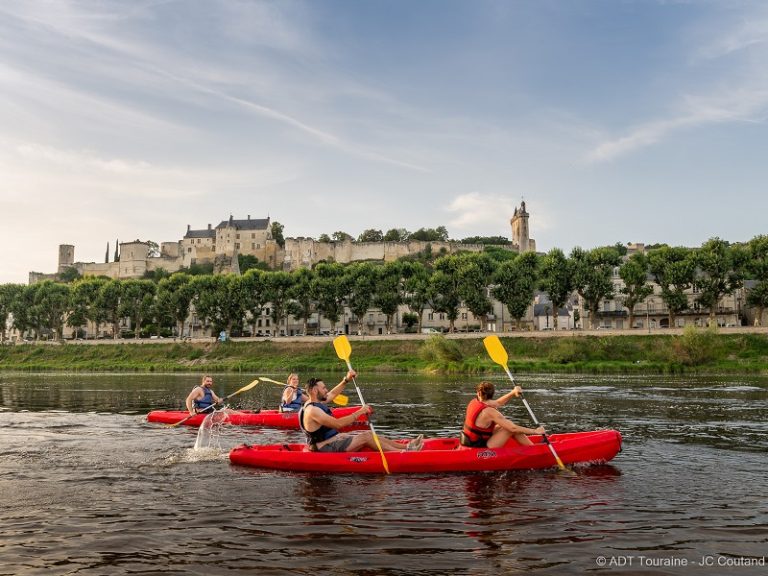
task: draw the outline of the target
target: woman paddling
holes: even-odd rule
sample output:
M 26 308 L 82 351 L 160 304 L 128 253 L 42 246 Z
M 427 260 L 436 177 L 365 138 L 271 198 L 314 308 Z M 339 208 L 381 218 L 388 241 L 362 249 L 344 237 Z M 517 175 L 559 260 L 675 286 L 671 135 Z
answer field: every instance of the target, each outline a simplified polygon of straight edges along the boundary
M 294 412 L 299 410 L 309 398 L 305 392 L 299 387 L 299 378 L 296 373 L 292 373 L 288 376 L 286 386 L 283 392 L 279 409 L 282 412 Z

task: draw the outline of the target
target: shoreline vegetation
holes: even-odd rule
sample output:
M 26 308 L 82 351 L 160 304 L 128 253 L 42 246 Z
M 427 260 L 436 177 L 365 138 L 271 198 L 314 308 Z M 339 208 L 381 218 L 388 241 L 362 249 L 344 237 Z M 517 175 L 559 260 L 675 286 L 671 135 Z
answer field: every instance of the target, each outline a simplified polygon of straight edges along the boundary
M 514 372 L 549 372 L 611 374 L 637 373 L 768 374 L 768 330 L 742 328 L 730 331 L 688 328 L 650 334 L 638 332 L 566 331 L 558 333 L 512 333 L 499 335 L 509 354 L 509 367 Z M 150 340 L 140 341 L 88 341 L 10 345 L 0 346 L 0 371 L 130 372 L 219 372 L 276 373 L 291 370 L 341 371 L 344 367 L 334 352 L 331 337 L 247 339 L 227 342 Z M 483 333 L 449 335 L 351 336 L 353 366 L 360 372 L 405 373 L 487 374 L 498 373 L 498 366 L 488 356 L 483 346 Z

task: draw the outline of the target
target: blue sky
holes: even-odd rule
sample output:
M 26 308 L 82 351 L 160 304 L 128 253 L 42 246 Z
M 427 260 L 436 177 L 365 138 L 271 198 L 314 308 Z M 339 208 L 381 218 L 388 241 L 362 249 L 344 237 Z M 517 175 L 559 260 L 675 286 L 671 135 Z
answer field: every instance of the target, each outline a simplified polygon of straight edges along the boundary
M 531 233 L 541 251 L 634 242 L 697 246 L 712 236 L 740 242 L 766 232 L 768 77 L 768 3 L 719 1 L 649 1 L 331 0 L 263 2 L 251 1 L 0 1 L 0 211 L 4 232 L 0 248 L 0 282 L 26 282 L 28 271 L 55 271 L 58 243 L 75 244 L 77 261 L 103 261 L 107 242 L 135 240 L 177 241 L 187 230 L 234 217 L 269 217 L 284 224 L 286 236 L 313 236 L 343 230 L 355 236 L 364 230 L 446 226 L 452 237 L 510 235 L 509 217 L 523 197 L 531 214 Z

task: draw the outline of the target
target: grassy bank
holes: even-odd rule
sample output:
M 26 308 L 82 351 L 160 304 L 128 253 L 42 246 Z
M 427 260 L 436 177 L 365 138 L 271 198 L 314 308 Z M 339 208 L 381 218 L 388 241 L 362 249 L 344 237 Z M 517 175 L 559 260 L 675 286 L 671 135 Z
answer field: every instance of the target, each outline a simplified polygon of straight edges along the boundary
M 761 334 L 721 334 L 706 330 L 686 330 L 682 335 L 608 336 L 577 335 L 559 338 L 511 337 L 502 339 L 510 357 L 509 367 L 516 372 L 632 373 L 637 372 L 673 373 L 688 372 L 717 373 L 768 373 L 768 336 Z M 345 365 L 337 358 L 330 340 L 293 342 L 277 340 L 218 343 L 175 343 L 88 345 L 84 344 L 42 345 L 29 344 L 0 347 L 0 370 L 28 371 L 249 372 L 282 372 L 293 370 L 342 371 Z M 435 336 L 425 340 L 351 339 L 353 365 L 360 371 L 473 373 L 496 372 L 499 368 L 488 357 L 482 345 L 482 334 L 476 338 L 452 339 Z

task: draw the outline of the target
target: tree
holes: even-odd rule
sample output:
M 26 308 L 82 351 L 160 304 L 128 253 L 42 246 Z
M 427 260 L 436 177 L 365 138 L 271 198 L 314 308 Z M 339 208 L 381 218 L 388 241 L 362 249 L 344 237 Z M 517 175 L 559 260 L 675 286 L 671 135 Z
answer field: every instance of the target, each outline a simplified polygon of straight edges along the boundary
M 75 267 L 66 267 L 63 271 L 58 274 L 58 278 L 60 282 L 69 283 L 73 282 L 81 278 L 81 275 Z
M 538 280 L 538 273 L 539 259 L 535 252 L 525 252 L 508 261 L 501 263 L 493 276 L 494 287 L 492 289 L 493 296 L 506 306 L 511 316 L 516 322 L 516 327 L 520 330 L 522 320 L 532 303 Z
M 238 266 L 241 273 L 242 274 L 252 269 L 256 269 L 265 271 L 270 270 L 269 266 L 264 262 L 260 261 L 255 255 L 238 254 Z
M 63 327 L 67 316 L 70 310 L 70 289 L 69 285 L 49 280 L 47 280 L 35 285 L 36 289 L 34 297 L 34 304 L 38 310 L 41 328 L 47 328 L 52 331 L 54 340 L 60 340 L 62 337 Z
M 565 256 L 562 250 L 558 248 L 553 248 L 541 259 L 539 281 L 540 289 L 547 293 L 553 305 L 553 322 L 554 330 L 558 329 L 559 310 L 565 306 L 571 293 L 573 292 L 575 284 L 571 262 Z
M 105 315 L 103 310 L 99 305 L 99 295 L 102 288 L 108 280 L 101 278 L 86 278 L 74 283 L 71 290 L 71 313 L 67 320 L 67 325 L 74 327 L 81 327 L 86 325 L 90 320 L 95 326 L 95 335 L 98 335 L 100 324 L 105 321 Z
M 751 279 L 756 280 L 756 285 L 751 289 L 747 295 L 747 303 L 757 308 L 757 313 L 755 319 L 755 325 L 759 326 L 762 325 L 762 319 L 765 308 L 768 306 L 768 236 L 764 235 L 760 235 L 751 239 L 747 244 L 748 256 L 746 267 Z
M 138 339 L 140 336 L 141 328 L 145 320 L 150 319 L 153 313 L 154 299 L 157 287 L 156 284 L 148 280 L 128 279 L 123 282 L 119 311 L 121 316 L 130 318 L 132 326 L 134 330 L 134 337 Z
M 446 314 L 449 321 L 449 332 L 455 332 L 455 322 L 458 317 L 459 309 L 462 302 L 461 291 L 461 277 L 459 272 L 460 260 L 456 255 L 440 257 L 435 263 L 435 271 L 431 278 L 431 300 L 433 310 Z
M 314 268 L 315 276 L 312 282 L 312 294 L 315 299 L 318 312 L 330 322 L 333 332 L 344 310 L 344 301 L 347 295 L 346 277 L 343 266 L 337 263 L 320 263 Z
M 410 232 L 404 228 L 394 228 L 387 231 L 384 235 L 383 240 L 387 242 L 403 242 L 409 240 Z
M 161 252 L 158 243 L 150 240 L 147 243 L 149 247 L 148 253 L 148 257 L 152 258 L 155 257 L 159 257 Z
M 226 274 L 223 275 L 199 276 L 192 279 L 191 283 L 195 296 L 193 302 L 198 316 L 202 319 L 205 326 L 212 324 L 215 330 L 223 329 L 230 333 L 235 324 L 240 325 L 245 314 L 245 298 L 242 277 L 234 274 Z
M 277 334 L 280 323 L 287 317 L 290 294 L 293 278 L 289 273 L 281 271 L 271 272 L 266 274 L 264 280 L 265 300 L 269 302 L 271 306 L 271 317 L 275 325 L 275 334 Z
M 118 338 L 120 331 L 120 302 L 122 291 L 122 280 L 107 280 L 100 288 L 97 300 L 98 313 L 104 320 L 112 326 L 112 331 L 113 339 Z
M 383 265 L 376 268 L 375 289 L 373 297 L 373 306 L 378 307 L 386 317 L 385 325 L 387 334 L 392 333 L 392 320 L 404 298 L 403 291 L 403 265 L 399 262 L 388 262 Z
M 383 241 L 384 236 L 381 230 L 371 229 L 367 229 L 358 236 L 357 242 L 379 242 Z
M 459 264 L 458 272 L 459 276 L 459 294 L 467 307 L 480 322 L 481 330 L 486 331 L 487 316 L 493 311 L 493 306 L 490 300 L 488 287 L 496 268 L 494 260 L 488 255 L 484 253 L 470 253 L 457 256 Z
M 189 316 L 195 294 L 191 281 L 193 277 L 181 271 L 159 281 L 157 292 L 157 305 L 158 317 L 167 316 L 175 324 L 176 334 L 180 337 L 184 337 L 184 323 Z
M 266 283 L 266 279 L 270 272 L 263 271 L 258 269 L 250 269 L 245 272 L 241 278 L 243 305 L 244 311 L 246 316 L 250 317 L 252 324 L 252 328 L 251 333 L 255 335 L 257 331 L 257 320 L 262 314 L 263 309 L 267 302 Z
M 276 221 L 271 223 L 271 233 L 272 237 L 282 249 L 285 245 L 285 240 L 283 235 L 284 227 L 285 226 L 280 223 Z
M 449 237 L 447 230 L 444 226 L 440 226 L 435 229 L 428 228 L 430 229 L 421 228 L 415 232 L 411 233 L 410 238 L 412 240 L 427 241 L 447 241 Z
M 648 260 L 645 254 L 640 252 L 636 252 L 629 257 L 619 268 L 619 275 L 622 279 L 625 285 L 621 289 L 621 293 L 625 295 L 624 304 L 629 309 L 629 324 L 630 328 L 634 328 L 635 312 L 635 308 L 637 304 L 643 301 L 653 293 L 653 287 L 648 281 Z
M 23 290 L 24 286 L 19 284 L 2 284 L 0 287 L 0 343 L 5 342 L 8 323 L 12 313 L 14 303 Z
M 329 235 L 325 233 L 324 233 L 319 236 L 318 241 L 318 242 L 325 243 L 330 243 L 331 239 Z
M 661 297 L 668 309 L 669 321 L 669 326 L 673 328 L 677 314 L 689 308 L 687 292 L 692 286 L 694 281 L 696 264 L 693 252 L 689 248 L 662 246 L 661 248 L 653 250 L 648 253 L 649 269 L 661 290 Z
M 611 299 L 615 293 L 612 280 L 613 271 L 621 262 L 620 255 L 614 247 L 603 247 L 585 251 L 579 247 L 575 247 L 572 252 L 570 258 L 573 277 L 574 288 L 581 297 L 590 313 L 590 320 L 591 328 L 596 329 L 598 325 L 598 315 L 600 302 L 605 299 Z
M 373 265 L 367 262 L 360 262 L 349 265 L 345 270 L 345 284 L 347 287 L 347 304 L 351 312 L 356 316 L 357 320 L 358 335 L 362 335 L 362 328 L 366 313 L 371 306 L 372 301 L 375 288 L 375 273 Z
M 699 290 L 698 302 L 709 310 L 709 326 L 716 325 L 715 317 L 718 305 L 723 296 L 732 294 L 737 289 L 741 287 L 743 282 L 746 251 L 738 247 L 733 247 L 727 242 L 715 237 L 707 241 L 695 253 L 695 259 L 699 272 L 693 285 Z
M 335 231 L 331 237 L 332 241 L 337 242 L 352 241 L 353 237 L 349 234 L 345 232 L 341 231 Z
M 463 244 L 471 244 L 494 245 L 498 245 L 505 246 L 511 243 L 508 238 L 501 236 L 474 236 L 472 237 L 467 237 L 459 241 Z
M 409 308 L 418 318 L 418 330 L 421 331 L 423 318 L 423 311 L 430 304 L 431 298 L 430 282 L 431 272 L 422 262 L 418 261 L 404 260 L 402 272 L 404 280 L 404 302 Z
M 312 291 L 312 283 L 315 276 L 314 271 L 306 268 L 301 268 L 291 273 L 291 287 L 289 295 L 292 302 L 290 313 L 297 319 L 303 321 L 303 327 L 302 334 L 308 335 L 308 326 L 309 320 L 314 313 L 316 304 L 316 300 Z

